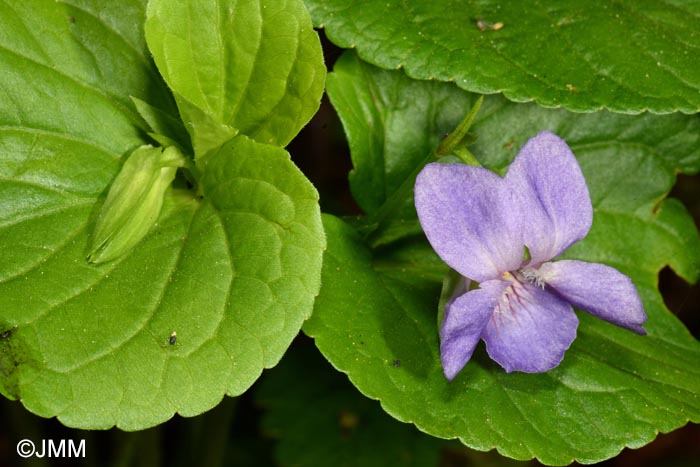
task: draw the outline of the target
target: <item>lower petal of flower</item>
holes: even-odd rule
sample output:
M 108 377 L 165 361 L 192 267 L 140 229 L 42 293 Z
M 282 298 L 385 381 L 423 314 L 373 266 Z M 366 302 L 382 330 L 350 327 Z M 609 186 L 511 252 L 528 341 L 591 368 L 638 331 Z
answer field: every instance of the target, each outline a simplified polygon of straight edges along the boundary
M 497 305 L 505 289 L 509 286 L 508 282 L 497 280 L 482 282 L 480 288 L 463 294 L 448 303 L 445 308 L 445 318 L 441 326 L 440 333 L 441 343 L 440 347 L 443 370 L 447 379 L 452 380 L 466 364 L 470 359 L 479 340 L 483 330 Z
M 481 337 L 485 340 L 488 354 L 508 372 L 517 371 L 532 373 L 545 372 L 555 367 L 562 361 L 564 354 L 575 338 L 578 320 L 571 306 L 565 301 L 553 294 L 533 284 L 522 282 L 516 279 L 505 291 L 483 331 Z
M 556 262 L 543 264 L 539 269 L 540 276 L 544 279 L 545 283 L 574 306 L 590 313 L 597 317 L 642 335 L 647 334 L 642 325 L 646 322 L 647 318 L 635 286 L 629 278 L 615 269 L 603 264 L 571 260 L 562 260 Z

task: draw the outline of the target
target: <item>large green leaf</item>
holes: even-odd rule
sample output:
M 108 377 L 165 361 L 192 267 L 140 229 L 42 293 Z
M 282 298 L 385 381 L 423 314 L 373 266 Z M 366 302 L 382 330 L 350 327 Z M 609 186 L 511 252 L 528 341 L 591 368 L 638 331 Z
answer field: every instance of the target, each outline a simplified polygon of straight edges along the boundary
M 560 366 L 545 374 L 505 373 L 479 346 L 472 360 L 452 383 L 444 378 L 440 365 L 436 317 L 442 276 L 447 269 L 434 255 L 422 235 L 415 235 L 415 214 L 394 213 L 406 227 L 400 240 L 373 250 L 358 230 L 330 215 L 324 219 L 328 242 L 322 277 L 323 286 L 312 317 L 303 327 L 334 366 L 347 374 L 358 389 L 370 398 L 379 399 L 388 413 L 438 437 L 461 439 L 467 445 L 484 451 L 495 447 L 502 454 L 519 459 L 537 458 L 548 464 L 563 465 L 575 460 L 589 464 L 612 456 L 626 446 L 638 447 L 652 440 L 658 432 L 668 432 L 690 421 L 700 421 L 700 375 L 696 363 L 700 357 L 700 345 L 665 307 L 657 288 L 657 273 L 667 264 L 688 281 L 696 280 L 700 271 L 700 239 L 690 216 L 679 202 L 664 198 L 672 186 L 676 170 L 697 171 L 700 164 L 698 120 L 683 115 L 634 117 L 603 113 L 582 115 L 511 102 L 496 97 L 487 98 L 472 129 L 480 139 L 469 148 L 488 167 L 502 171 L 529 137 L 548 128 L 566 139 L 577 156 L 589 186 L 595 210 L 593 227 L 588 237 L 569 250 L 566 257 L 606 263 L 628 274 L 637 286 L 648 315 L 648 336 L 641 337 L 580 312 L 578 337 Z M 457 103 L 473 100 L 452 84 L 416 83 L 398 72 L 383 71 L 351 59 L 343 59 L 330 80 L 330 94 L 346 126 L 359 124 L 364 119 L 342 115 L 368 108 L 413 136 L 404 148 L 400 135 L 393 138 L 392 154 L 404 150 L 416 165 L 426 158 L 412 148 L 419 144 L 429 148 L 441 131 L 409 108 L 428 108 L 451 93 Z M 407 160 L 392 176 L 383 145 L 352 145 L 357 170 L 354 181 L 356 187 L 375 180 L 367 172 L 385 170 L 394 188 L 413 169 Z M 362 87 L 383 90 L 370 100 L 361 100 L 352 105 L 340 95 Z M 378 95 L 403 96 L 418 85 L 425 88 L 410 99 L 382 100 Z M 348 128 L 348 134 L 357 139 L 364 131 L 362 125 Z M 362 137 L 367 141 L 377 137 L 376 132 Z M 382 128 L 369 119 L 368 128 Z
M 211 153 L 200 169 L 197 195 L 182 180 L 166 193 L 161 217 L 143 240 L 118 259 L 97 265 L 87 263 L 91 233 L 109 187 L 128 153 L 145 143 L 145 125 L 130 102 L 129 95 L 169 113 L 175 108 L 146 51 L 141 25 L 145 19 L 145 2 L 120 2 L 120 6 L 87 2 L 83 7 L 39 0 L 4 3 L 0 32 L 0 154 L 0 393 L 20 401 L 31 411 L 75 427 L 139 429 L 162 422 L 177 412 L 189 417 L 215 406 L 225 394 L 236 395 L 246 390 L 265 368 L 275 365 L 310 313 L 318 289 L 324 239 L 316 190 L 290 160 L 287 151 L 240 135 Z M 104 73 L 117 66 L 120 73 Z
M 697 30 L 700 7 L 696 2 L 611 2 L 600 0 L 583 4 L 569 0 L 533 3 L 447 0 L 432 1 L 366 0 L 349 2 L 342 0 L 306 0 L 316 25 L 324 27 L 329 38 L 339 46 L 356 48 L 363 59 L 387 69 L 403 68 L 410 77 L 454 82 L 465 90 L 483 93 L 503 92 L 510 100 L 521 102 L 533 100 L 545 107 L 563 107 L 580 112 L 604 108 L 625 113 L 638 113 L 647 109 L 659 113 L 679 111 L 692 113 L 700 111 L 700 35 Z
M 326 73 L 319 40 L 302 0 L 271 0 L 249 1 L 221 0 L 150 0 L 146 30 L 149 47 L 164 78 L 174 92 L 184 121 L 192 136 L 197 156 L 217 146 L 239 131 L 261 142 L 285 146 L 318 109 Z

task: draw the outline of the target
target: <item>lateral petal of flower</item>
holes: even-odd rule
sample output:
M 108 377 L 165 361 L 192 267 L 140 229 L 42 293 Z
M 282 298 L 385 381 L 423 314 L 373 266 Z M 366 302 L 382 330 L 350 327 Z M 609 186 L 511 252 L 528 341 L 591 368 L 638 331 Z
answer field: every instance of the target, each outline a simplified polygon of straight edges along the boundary
M 597 317 L 642 335 L 647 334 L 642 325 L 646 322 L 647 317 L 643 310 L 642 302 L 632 281 L 625 275 L 613 268 L 603 264 L 569 260 L 563 260 L 544 264 L 538 269 L 547 285 L 551 287 L 574 306 L 590 313 Z
M 521 264 L 523 253 L 522 244 L 519 238 L 519 226 L 512 224 L 519 219 L 511 212 L 504 180 L 484 168 L 455 164 L 430 163 L 417 176 L 415 187 L 415 204 L 421 225 L 435 251 L 446 263 L 465 277 L 481 282 L 498 278 L 504 272 L 515 269 Z
M 537 286 L 524 282 L 515 282 L 507 289 L 482 334 L 490 357 L 504 367 L 507 372 L 516 371 L 534 373 L 547 371 L 557 366 L 563 358 L 565 353 L 575 338 L 578 320 L 570 305 L 556 296 Z
M 441 343 L 440 348 L 443 371 L 447 380 L 452 380 L 466 364 L 470 359 L 486 325 L 508 283 L 499 279 L 482 283 L 481 288 L 465 293 L 448 303 L 445 308 L 445 317 L 440 330 Z
M 556 257 L 574 243 L 582 239 L 590 229 L 592 221 L 592 207 L 586 183 L 575 157 L 567 145 L 562 139 L 550 132 L 542 132 L 527 142 L 511 165 L 505 179 L 512 192 L 515 202 L 521 208 L 515 211 L 525 218 L 521 219 L 522 231 L 522 241 L 528 248 L 532 259 L 530 263 L 536 265 Z

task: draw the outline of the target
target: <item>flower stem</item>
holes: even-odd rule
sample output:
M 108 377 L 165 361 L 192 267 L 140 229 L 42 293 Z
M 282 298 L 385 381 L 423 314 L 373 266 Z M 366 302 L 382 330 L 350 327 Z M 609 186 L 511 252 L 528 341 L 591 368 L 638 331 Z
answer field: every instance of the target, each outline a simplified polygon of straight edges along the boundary
M 455 147 L 453 152 L 464 164 L 472 166 L 481 166 L 481 164 L 471 152 L 465 147 Z
M 461 159 L 462 157 L 454 151 L 460 147 L 460 146 L 466 150 L 465 144 L 465 139 L 468 135 L 468 132 L 483 102 L 484 97 L 480 96 L 468 114 L 463 119 L 454 131 L 452 132 L 440 143 L 435 151 L 435 156 L 439 158 L 453 153 L 457 154 Z M 476 161 L 473 155 L 469 154 L 472 160 Z M 474 165 L 472 162 L 468 165 Z

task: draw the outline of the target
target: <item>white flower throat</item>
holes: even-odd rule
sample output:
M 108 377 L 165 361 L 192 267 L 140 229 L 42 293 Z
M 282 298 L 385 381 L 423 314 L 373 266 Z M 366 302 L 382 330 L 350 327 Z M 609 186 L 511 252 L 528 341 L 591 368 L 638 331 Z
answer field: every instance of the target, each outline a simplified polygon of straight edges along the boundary
M 522 277 L 525 281 L 544 289 L 545 283 L 544 277 L 540 271 L 536 268 L 527 267 L 519 270 L 515 273 L 516 277 L 518 276 Z
M 522 284 L 523 282 L 531 284 L 543 289 L 545 285 L 545 278 L 538 268 L 529 267 L 525 267 L 512 272 L 506 272 L 503 274 L 503 278 L 509 281 Z

